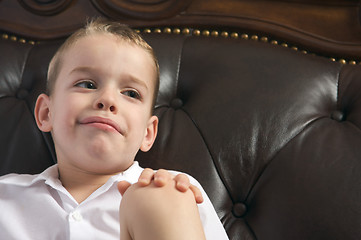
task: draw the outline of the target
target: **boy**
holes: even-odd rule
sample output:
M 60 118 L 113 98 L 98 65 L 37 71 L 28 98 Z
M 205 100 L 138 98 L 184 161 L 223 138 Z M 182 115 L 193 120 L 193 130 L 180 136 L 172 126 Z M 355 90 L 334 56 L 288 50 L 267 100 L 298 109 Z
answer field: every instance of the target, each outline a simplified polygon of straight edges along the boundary
M 95 20 L 86 27 L 73 34 L 60 48 L 50 62 L 48 73 L 48 95 L 42 94 L 38 97 L 34 111 L 37 124 L 41 131 L 51 132 L 54 142 L 58 163 L 38 175 L 10 175 L 0 178 L 0 204 L 4 210 L 0 217 L 0 239 L 120 239 L 205 239 L 227 239 L 225 232 L 208 198 L 202 190 L 205 200 L 199 207 L 202 223 L 195 202 L 202 202 L 199 189 L 189 183 L 185 175 L 178 175 L 173 179 L 168 171 L 160 170 L 156 173 L 149 169 L 143 170 L 134 159 L 138 150 L 149 151 L 157 134 L 158 118 L 152 114 L 158 89 L 158 65 L 151 48 L 140 36 L 122 25 L 101 20 Z M 191 182 L 201 188 L 192 178 Z

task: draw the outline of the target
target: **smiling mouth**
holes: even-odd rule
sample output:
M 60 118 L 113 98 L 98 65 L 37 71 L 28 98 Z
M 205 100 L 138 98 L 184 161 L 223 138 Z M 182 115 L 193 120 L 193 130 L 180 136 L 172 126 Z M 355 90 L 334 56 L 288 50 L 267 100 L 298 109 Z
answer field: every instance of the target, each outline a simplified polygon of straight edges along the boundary
M 89 117 L 84 119 L 80 121 L 80 125 L 81 124 L 97 128 L 101 130 L 113 132 L 117 132 L 123 135 L 123 134 L 118 124 L 112 120 L 107 118 L 99 117 L 95 116 L 93 117 Z

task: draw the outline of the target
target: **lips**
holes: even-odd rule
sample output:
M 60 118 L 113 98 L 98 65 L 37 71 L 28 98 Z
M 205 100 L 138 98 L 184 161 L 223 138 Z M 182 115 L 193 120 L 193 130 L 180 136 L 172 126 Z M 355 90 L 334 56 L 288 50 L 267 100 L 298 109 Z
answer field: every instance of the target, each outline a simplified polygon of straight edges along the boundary
M 110 119 L 96 116 L 91 116 L 93 117 L 88 117 L 81 120 L 80 123 L 81 124 L 92 126 L 106 131 L 116 131 L 123 135 L 123 133 L 120 127 L 117 123 Z

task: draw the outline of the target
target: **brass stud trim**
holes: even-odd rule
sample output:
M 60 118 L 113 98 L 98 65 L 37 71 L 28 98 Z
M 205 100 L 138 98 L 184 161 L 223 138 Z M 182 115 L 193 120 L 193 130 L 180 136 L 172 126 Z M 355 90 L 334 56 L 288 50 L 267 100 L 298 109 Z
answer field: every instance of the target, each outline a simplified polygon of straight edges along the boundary
M 267 43 L 268 41 L 268 37 L 261 37 L 260 41 L 261 40 L 263 42 Z
M 169 33 L 173 33 L 172 32 L 171 28 L 168 28 L 168 27 L 164 29 L 164 33 L 171 34 Z
M 211 34 L 211 36 L 216 37 L 220 36 L 219 35 L 219 32 L 217 31 L 212 31 Z
M 283 47 L 292 49 L 292 50 L 300 52 L 304 54 L 316 55 L 317 54 L 307 52 L 309 51 L 299 49 L 297 46 L 290 46 L 284 42 L 280 44 L 277 40 L 273 39 L 269 39 L 269 37 L 263 36 L 253 35 L 249 36 L 247 33 L 243 33 L 223 31 L 203 29 L 204 30 L 196 29 L 192 30 L 189 28 L 182 28 L 184 29 L 167 27 L 163 29 L 157 28 L 153 29 L 147 28 L 142 30 L 134 29 L 135 32 L 140 33 L 153 33 L 180 34 L 197 36 L 216 37 L 222 36 L 220 37 L 226 38 L 230 37 L 234 39 L 238 39 L 258 41 L 259 40 L 264 43 L 269 43 L 273 45 L 279 45 Z M 2 33 L 1 38 L 5 40 L 9 40 L 25 44 L 29 44 L 34 45 L 38 43 L 32 40 L 27 40 L 24 38 L 20 38 L 14 35 L 10 35 L 6 33 Z M 334 58 L 330 58 L 330 61 L 338 62 L 342 64 L 357 65 L 357 64 L 361 65 L 361 61 L 359 62 L 352 60 L 347 60 L 342 58 L 338 59 Z
M 178 28 L 174 28 L 176 29 L 173 29 L 173 33 L 176 34 L 180 34 L 181 32 L 182 31 Z
M 31 40 L 27 40 L 24 38 L 13 35 L 10 35 L 6 33 L 2 33 L 1 36 L 2 39 L 7 40 L 8 40 L 21 43 L 24 44 L 29 43 L 27 44 L 35 45 L 36 43 L 36 42 Z
M 190 34 L 190 29 L 188 28 L 184 28 L 182 31 L 183 34 L 186 35 Z
M 194 30 L 193 31 L 193 35 L 198 36 L 200 36 L 201 33 L 200 30 L 196 29 Z
M 227 38 L 229 35 L 229 33 L 225 31 L 224 30 L 221 34 L 222 37 Z
M 256 35 L 252 35 L 251 38 L 251 40 L 258 41 L 258 38 L 260 38 Z
M 237 39 L 239 36 L 239 34 L 235 32 L 232 32 L 231 34 L 231 38 Z
M 210 34 L 211 33 L 207 30 L 203 30 L 202 33 L 203 36 L 207 36 L 207 38 Z

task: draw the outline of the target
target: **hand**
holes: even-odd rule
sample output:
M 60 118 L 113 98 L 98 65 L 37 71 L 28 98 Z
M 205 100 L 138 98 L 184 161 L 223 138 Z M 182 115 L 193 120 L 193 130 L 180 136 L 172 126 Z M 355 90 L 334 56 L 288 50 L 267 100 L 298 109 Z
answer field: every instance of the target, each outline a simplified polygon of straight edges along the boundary
M 162 187 L 172 181 L 176 181 L 176 189 L 181 192 L 186 192 L 188 189 L 192 191 L 196 201 L 198 204 L 203 202 L 203 198 L 201 193 L 199 189 L 195 186 L 191 184 L 187 175 L 183 174 L 179 174 L 174 177 L 174 176 L 167 171 L 163 169 L 161 169 L 156 172 L 149 168 L 145 168 L 141 174 L 138 180 L 138 184 L 142 187 L 146 187 L 153 182 L 156 187 Z M 118 189 L 122 196 L 125 192 L 131 185 L 128 181 L 120 181 L 118 184 Z

